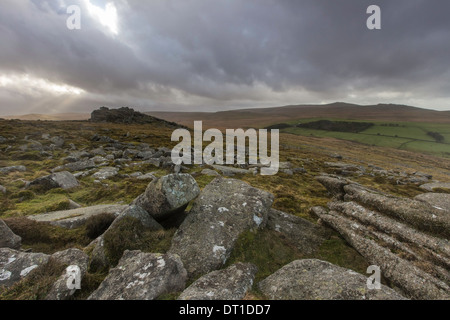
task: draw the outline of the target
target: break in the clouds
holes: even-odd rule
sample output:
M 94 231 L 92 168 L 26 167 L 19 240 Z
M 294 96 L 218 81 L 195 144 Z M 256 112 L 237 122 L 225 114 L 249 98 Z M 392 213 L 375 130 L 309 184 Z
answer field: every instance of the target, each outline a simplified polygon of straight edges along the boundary
M 86 112 L 103 105 L 112 106 L 132 106 L 140 110 L 204 111 L 310 103 L 326 103 L 336 101 L 365 104 L 389 102 L 442 110 L 450 110 L 450 2 L 446 0 L 398 0 L 394 1 L 334 0 L 153 0 L 149 1 L 133 0 L 106 1 L 92 0 L 2 0 L 0 6 L 0 115 L 27 113 Z M 372 4 L 380 5 L 382 12 L 381 30 L 368 30 L 366 8 Z M 67 9 L 71 4 L 81 7 L 81 30 L 70 30 L 66 27 Z

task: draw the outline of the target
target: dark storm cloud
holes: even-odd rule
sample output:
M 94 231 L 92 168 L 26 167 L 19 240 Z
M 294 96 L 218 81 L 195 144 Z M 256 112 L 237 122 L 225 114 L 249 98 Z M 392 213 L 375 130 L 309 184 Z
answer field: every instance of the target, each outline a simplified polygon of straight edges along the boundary
M 45 113 L 45 105 L 57 103 L 62 111 L 75 108 L 80 111 L 95 108 L 100 104 L 137 106 L 141 109 L 160 109 L 207 110 L 242 107 L 281 105 L 291 103 L 316 103 L 338 100 L 359 103 L 393 102 L 414 104 L 424 107 L 448 109 L 450 36 L 449 1 L 411 0 L 386 1 L 276 0 L 244 1 L 240 0 L 196 0 L 114 1 L 119 19 L 118 34 L 114 36 L 90 14 L 85 1 L 24 1 L 2 0 L 0 14 L 0 69 L 3 76 L 27 74 L 56 83 L 83 89 L 84 93 L 78 97 L 52 99 L 51 93 L 32 94 L 0 86 L 0 114 L 12 113 L 7 108 L 26 105 Z M 67 5 L 78 4 L 82 10 L 82 30 L 71 31 L 65 27 Z M 366 28 L 366 9 L 373 3 L 382 8 L 382 30 L 371 31 Z M 107 2 L 90 0 L 92 4 L 104 7 Z

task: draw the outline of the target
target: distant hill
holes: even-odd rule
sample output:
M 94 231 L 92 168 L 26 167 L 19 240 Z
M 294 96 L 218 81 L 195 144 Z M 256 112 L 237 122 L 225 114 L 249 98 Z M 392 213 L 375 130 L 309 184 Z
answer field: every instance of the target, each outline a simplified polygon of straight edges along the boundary
M 62 113 L 58 114 L 34 114 L 20 115 L 4 116 L 0 116 L 0 118 L 7 119 L 29 120 L 58 121 L 70 121 L 87 120 L 90 118 L 90 114 L 86 113 Z
M 195 120 L 202 120 L 205 128 L 211 127 L 222 128 L 253 127 L 264 127 L 298 119 L 321 118 L 332 118 L 362 120 L 385 121 L 426 122 L 450 124 L 450 111 L 437 111 L 402 105 L 389 104 L 367 105 L 360 105 L 338 102 L 336 103 L 321 105 L 296 105 L 268 108 L 244 109 L 228 111 L 214 112 L 145 112 L 145 114 L 169 121 L 192 127 Z M 86 120 L 90 119 L 90 115 L 86 113 L 64 113 L 60 114 L 34 114 L 15 116 L 3 116 L 0 118 L 9 119 L 32 120 L 48 120 L 52 121 L 69 120 Z
M 203 112 L 148 112 L 146 113 L 169 121 L 173 121 L 187 126 L 192 128 L 194 120 L 203 120 L 204 127 L 230 128 L 243 127 L 266 127 L 275 124 L 298 119 L 321 118 L 333 118 L 359 120 L 388 121 L 421 122 L 446 123 L 450 123 L 450 111 L 437 111 L 402 105 L 389 104 L 367 105 L 358 105 L 338 102 L 336 103 L 321 105 L 294 105 L 270 108 L 244 109 L 211 113 Z

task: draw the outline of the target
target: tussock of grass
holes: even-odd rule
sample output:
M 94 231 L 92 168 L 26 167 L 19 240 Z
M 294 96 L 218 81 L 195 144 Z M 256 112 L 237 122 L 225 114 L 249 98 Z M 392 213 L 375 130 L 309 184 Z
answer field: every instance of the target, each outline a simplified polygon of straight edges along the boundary
M 109 227 L 115 219 L 116 218 L 114 214 L 108 213 L 104 213 L 102 214 L 96 215 L 89 218 L 87 220 L 85 224 L 86 231 L 86 235 L 91 239 L 93 240 L 104 233 Z
M 85 228 L 67 229 L 51 225 L 47 223 L 33 221 L 23 217 L 18 218 L 8 218 L 4 220 L 5 222 L 11 230 L 22 238 L 22 247 L 26 249 L 29 248 L 36 252 L 40 252 L 48 254 L 52 254 L 59 251 L 74 247 L 81 248 L 89 244 L 90 240 L 86 235 Z

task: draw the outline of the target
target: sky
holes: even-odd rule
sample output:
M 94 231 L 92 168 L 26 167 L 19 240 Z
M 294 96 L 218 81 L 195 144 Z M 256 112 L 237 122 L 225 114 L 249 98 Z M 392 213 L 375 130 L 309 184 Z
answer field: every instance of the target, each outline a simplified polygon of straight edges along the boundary
M 269 107 L 298 104 L 324 104 L 338 101 L 360 104 L 396 103 L 437 110 L 450 110 L 450 1 L 446 0 L 239 0 L 48 0 L 0 0 L 0 115 L 13 115 L 34 113 L 86 113 L 103 106 L 114 107 L 129 106 L 141 111 L 214 111 L 244 108 Z M 366 25 L 368 7 L 374 4 L 381 8 L 381 30 L 369 30 Z M 69 30 L 67 8 L 72 5 L 80 6 L 81 30 Z

